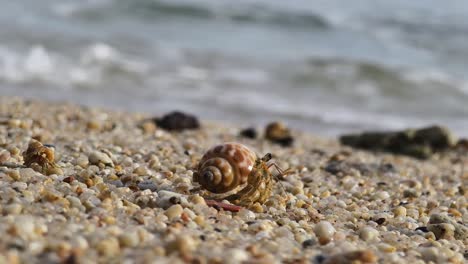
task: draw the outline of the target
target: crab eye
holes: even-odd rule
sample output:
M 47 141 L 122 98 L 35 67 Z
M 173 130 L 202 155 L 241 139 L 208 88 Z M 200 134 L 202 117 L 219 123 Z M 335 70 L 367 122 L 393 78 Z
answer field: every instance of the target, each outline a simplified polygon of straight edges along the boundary
M 272 154 L 271 153 L 267 153 L 262 159 L 262 161 L 266 162 L 272 159 Z

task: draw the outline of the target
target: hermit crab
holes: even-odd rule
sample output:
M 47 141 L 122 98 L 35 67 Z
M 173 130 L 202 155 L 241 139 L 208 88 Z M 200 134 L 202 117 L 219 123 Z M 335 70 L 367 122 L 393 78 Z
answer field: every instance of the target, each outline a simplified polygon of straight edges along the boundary
M 262 204 L 270 197 L 274 184 L 274 180 L 272 174 L 269 170 L 272 166 L 279 172 L 280 176 L 288 174 L 289 170 L 283 171 L 275 162 L 269 162 L 273 156 L 269 153 L 260 158 L 251 150 L 247 147 L 241 144 L 233 142 L 230 142 L 215 146 L 208 150 L 201 159 L 194 174 L 194 181 L 199 183 L 201 187 L 218 197 L 221 194 L 225 194 L 221 199 L 225 199 L 236 205 L 248 207 L 257 202 Z

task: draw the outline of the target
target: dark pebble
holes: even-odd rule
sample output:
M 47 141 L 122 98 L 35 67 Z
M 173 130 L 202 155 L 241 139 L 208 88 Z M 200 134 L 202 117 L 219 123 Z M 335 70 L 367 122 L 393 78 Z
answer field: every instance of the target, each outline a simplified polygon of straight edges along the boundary
M 417 231 L 419 231 L 417 230 L 424 232 L 425 233 L 429 232 L 428 228 L 425 226 L 420 226 L 422 227 L 418 227 L 414 230 Z
M 124 187 L 124 185 L 121 180 L 115 180 L 107 182 L 115 186 L 121 188 L 119 187 Z
M 67 183 L 70 183 L 74 181 L 76 179 L 72 176 L 70 176 L 63 179 L 63 181 Z
M 129 189 L 135 192 L 140 191 L 140 188 L 138 186 L 134 185 L 127 186 Z
M 256 130 L 253 128 L 247 128 L 240 131 L 240 136 L 247 138 L 253 139 L 257 138 L 258 134 Z
M 292 145 L 294 141 L 294 139 L 290 136 L 287 137 L 275 140 L 274 142 L 282 146 L 283 147 L 288 147 L 292 146 Z
M 315 257 L 313 263 L 317 263 L 318 264 L 323 263 L 326 259 L 327 258 L 323 255 L 318 255 L 316 256 Z
M 396 173 L 397 171 L 394 165 L 390 163 L 384 163 L 386 164 L 381 164 L 379 168 L 379 170 L 383 173 Z
M 175 196 L 174 196 L 170 198 L 169 197 L 169 202 L 172 204 L 180 204 L 181 202 L 180 198 Z
M 200 124 L 198 120 L 195 116 L 186 113 L 175 111 L 165 115 L 161 118 L 158 119 L 154 119 L 155 123 L 160 127 L 167 130 L 172 131 L 180 131 L 190 129 L 196 129 L 200 128 Z
M 77 259 L 77 258 L 76 254 L 73 253 L 71 254 L 67 257 L 66 258 L 63 262 L 65 264 L 74 264 L 79 263 Z
M 379 225 L 381 225 L 385 223 L 386 219 L 384 218 L 379 218 L 376 220 L 374 221 Z
M 326 171 L 330 173 L 335 175 L 339 173 L 340 172 L 344 171 L 347 169 L 345 164 L 343 162 L 337 161 L 333 161 L 329 163 L 328 163 L 324 169 Z
M 303 241 L 302 246 L 304 249 L 315 245 L 317 244 L 317 241 L 312 239 L 308 239 L 308 240 Z

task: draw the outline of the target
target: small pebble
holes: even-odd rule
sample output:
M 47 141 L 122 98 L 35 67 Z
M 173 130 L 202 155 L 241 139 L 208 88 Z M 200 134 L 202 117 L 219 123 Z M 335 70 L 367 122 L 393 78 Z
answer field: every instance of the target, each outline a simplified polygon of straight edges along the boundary
M 63 181 L 67 183 L 71 183 L 76 179 L 72 176 L 70 176 L 63 179 Z
M 381 243 L 377 245 L 377 248 L 381 251 L 387 253 L 392 253 L 396 251 L 396 248 L 393 246 L 386 243 Z
M 183 211 L 182 205 L 176 204 L 168 208 L 165 212 L 165 214 L 169 219 L 171 221 L 176 218 L 179 218 L 181 215 Z
M 109 257 L 118 255 L 120 251 L 119 242 L 116 238 L 112 237 L 111 237 L 100 240 L 96 246 L 96 250 L 102 255 Z
M 318 238 L 320 243 L 323 244 L 327 244 L 332 238 L 335 232 L 335 228 L 328 222 L 326 221 L 322 221 L 315 225 L 314 230 L 315 233 Z
M 390 196 L 388 192 L 386 191 L 378 191 L 374 196 L 375 199 L 380 200 L 384 200 L 389 198 Z
M 439 253 L 436 247 L 429 247 L 427 248 L 420 248 L 419 251 L 424 261 L 438 263 L 440 253 L 439 255 Z
M 356 251 L 351 251 L 334 255 L 328 258 L 325 258 L 323 264 L 336 264 L 357 263 L 376 263 L 378 259 L 378 258 L 373 251 L 369 250 L 358 250 Z
M 313 239 L 309 239 L 302 242 L 302 247 L 305 249 L 309 247 L 311 247 L 317 244 L 317 241 Z
M 76 160 L 75 162 L 76 164 L 77 165 L 83 168 L 87 168 L 87 167 L 89 163 L 88 157 L 85 155 L 81 154 Z
M 107 154 L 100 151 L 93 151 L 88 157 L 90 163 L 95 165 L 99 165 L 101 163 L 107 166 L 112 166 L 114 165 L 112 160 L 111 159 Z
M 365 227 L 360 230 L 359 235 L 360 238 L 365 241 L 371 241 L 375 239 L 375 238 L 379 236 L 379 232 L 375 229 L 371 227 Z
M 13 180 L 18 181 L 21 179 L 21 175 L 19 171 L 17 170 L 9 170 L 8 172 L 7 170 L 7 175 L 13 179 Z
M 6 205 L 3 209 L 3 213 L 7 215 L 16 215 L 20 214 L 23 208 L 21 204 L 15 203 L 16 204 L 12 204 Z
M 399 206 L 395 208 L 394 207 L 393 212 L 395 217 L 406 217 L 407 212 L 406 208 L 402 206 Z
M 140 241 L 139 240 L 139 236 L 137 232 L 133 231 L 127 231 L 125 232 L 119 236 L 119 242 L 122 247 L 134 247 L 138 245 Z
M 254 213 L 251 211 L 246 209 L 242 209 L 237 213 L 237 217 L 238 216 L 245 221 L 251 221 L 255 219 L 256 217 L 255 213 Z
M 227 251 L 225 257 L 225 263 L 230 264 L 240 264 L 245 262 L 249 260 L 249 255 L 245 250 L 239 249 L 235 249 L 235 248 Z
M 253 204 L 250 209 L 254 212 L 257 213 L 263 213 L 264 211 L 263 206 L 259 203 L 257 202 Z
M 433 232 L 437 240 L 438 239 L 453 239 L 455 234 L 455 227 L 451 224 L 446 223 L 442 223 L 440 224 L 429 224 L 427 228 L 428 228 L 429 231 Z
M 176 251 L 177 252 L 182 256 L 189 256 L 196 248 L 197 244 L 195 240 L 190 236 L 186 235 L 180 235 L 176 237 L 176 239 L 171 242 L 169 242 L 167 246 L 167 250 L 168 252 L 172 252 Z

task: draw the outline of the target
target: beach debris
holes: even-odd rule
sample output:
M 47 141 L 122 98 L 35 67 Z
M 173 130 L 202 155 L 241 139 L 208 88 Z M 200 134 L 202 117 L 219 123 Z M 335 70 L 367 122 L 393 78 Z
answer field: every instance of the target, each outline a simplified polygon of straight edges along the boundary
M 266 126 L 265 131 L 265 138 L 270 141 L 278 144 L 284 147 L 288 147 L 293 145 L 294 140 L 288 127 L 286 127 L 283 123 L 279 122 L 271 122 Z
M 210 200 L 208 199 L 204 201 L 207 205 L 212 207 L 218 210 L 222 209 L 225 211 L 235 212 L 239 212 L 243 207 L 231 204 L 221 202 L 214 200 Z
M 161 118 L 155 118 L 154 121 L 157 125 L 157 126 L 170 131 L 180 131 L 185 130 L 196 129 L 200 128 L 200 123 L 198 119 L 193 115 L 178 111 L 174 111 L 165 115 Z
M 270 196 L 274 183 L 273 177 L 269 170 L 270 167 L 275 167 L 281 175 L 287 174 L 274 163 L 267 163 L 272 158 L 270 153 L 259 159 L 255 153 L 245 146 L 241 144 L 232 142 L 215 146 L 208 150 L 202 158 L 194 175 L 194 181 L 199 183 L 205 189 L 212 193 L 217 194 L 228 193 L 234 191 L 238 191 L 223 198 L 237 205 L 249 207 L 257 203 L 264 203 Z M 243 185 L 246 185 L 240 191 L 239 188 Z
M 393 153 L 406 155 L 422 159 L 426 159 L 436 152 L 442 151 L 454 146 L 456 141 L 451 133 L 447 128 L 439 126 L 431 126 L 419 129 L 409 129 L 401 131 L 385 132 L 366 132 L 359 134 L 342 135 L 339 139 L 342 144 L 358 148 L 369 150 L 389 152 Z
M 48 145 L 44 145 L 40 142 L 36 140 L 32 139 L 29 143 L 27 150 L 23 153 L 24 165 L 37 171 L 43 173 L 47 175 L 54 174 L 63 174 L 62 170 L 59 167 L 55 162 L 55 151 L 53 147 Z
M 251 127 L 247 128 L 246 128 L 240 131 L 239 135 L 242 137 L 253 139 L 256 139 L 258 135 L 258 134 L 255 128 Z

